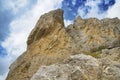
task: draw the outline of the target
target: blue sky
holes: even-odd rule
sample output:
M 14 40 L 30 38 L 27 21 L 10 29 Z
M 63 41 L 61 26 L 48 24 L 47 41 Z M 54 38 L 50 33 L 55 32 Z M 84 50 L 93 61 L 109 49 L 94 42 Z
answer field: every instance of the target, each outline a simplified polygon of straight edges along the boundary
M 92 6 L 91 5 L 87 5 L 85 4 L 89 1 L 91 2 L 94 1 L 96 3 L 96 7 L 98 7 L 99 11 L 95 13 L 99 14 L 103 14 L 104 13 L 111 7 L 115 4 L 115 0 L 68 0 L 64 0 L 62 3 L 62 7 L 65 11 L 65 19 L 73 20 L 76 16 L 77 14 L 78 16 L 79 11 L 78 13 L 78 9 L 82 9 L 83 13 L 84 11 L 83 15 L 80 16 L 85 17 L 88 13 L 89 15 L 89 13 L 92 8 Z M 96 2 L 99 1 L 98 3 Z
M 120 18 L 120 14 L 119 16 L 120 10 L 120 0 L 0 0 L 0 80 L 4 80 L 9 69 L 8 69 L 10 64 L 21 54 L 25 51 L 26 47 L 26 41 L 28 36 L 30 32 L 34 27 L 37 21 L 41 15 L 51 10 L 57 9 L 58 8 L 62 8 L 64 11 L 64 18 L 65 25 L 72 23 L 76 16 L 81 16 L 82 18 L 86 18 L 95 17 L 100 19 L 105 18 L 112 18 L 116 17 Z

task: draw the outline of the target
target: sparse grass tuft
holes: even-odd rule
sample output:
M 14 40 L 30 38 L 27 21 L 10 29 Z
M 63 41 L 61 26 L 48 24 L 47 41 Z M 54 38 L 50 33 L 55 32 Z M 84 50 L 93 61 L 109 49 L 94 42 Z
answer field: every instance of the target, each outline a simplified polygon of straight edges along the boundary
M 85 54 L 87 55 L 91 55 L 91 56 L 96 58 L 100 58 L 101 52 L 102 51 L 99 51 L 95 52 L 89 52 Z

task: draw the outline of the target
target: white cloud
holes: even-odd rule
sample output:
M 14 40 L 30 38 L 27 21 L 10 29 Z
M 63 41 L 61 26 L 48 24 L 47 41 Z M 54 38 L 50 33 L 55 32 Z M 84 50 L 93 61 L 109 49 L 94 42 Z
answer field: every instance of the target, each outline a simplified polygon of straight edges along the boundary
M 92 17 L 98 17 L 98 12 L 99 10 L 97 6 L 100 2 L 100 0 L 92 1 L 88 0 L 85 5 L 88 6 L 92 7 L 91 8 L 90 11 L 86 16 L 87 18 Z
M 66 27 L 71 24 L 73 23 L 73 21 L 64 19 L 65 27 Z
M 5 80 L 6 74 L 2 74 L 4 75 L 0 75 L 0 80 Z
M 109 9 L 107 12 L 106 18 L 107 17 L 111 18 L 118 17 L 120 20 L 120 0 L 116 0 L 116 4 L 110 8 Z
M 18 14 L 16 13 L 19 12 L 19 9 L 23 8 L 28 4 L 29 0 L 4 0 L 4 8 L 11 10 L 14 14 Z
M 76 4 L 76 0 L 73 0 L 72 3 L 74 6 Z
M 61 7 L 61 4 L 62 0 L 38 0 L 36 4 L 30 9 L 32 10 L 29 10 L 22 15 L 21 16 L 17 16 L 17 18 L 12 21 L 10 25 L 10 31 L 11 31 L 10 35 L 2 44 L 3 47 L 7 49 L 8 55 L 7 57 L 9 58 L 5 61 L 1 61 L 4 63 L 1 63 L 2 65 L 7 64 L 5 69 L 6 73 L 8 70 L 9 64 L 16 59 L 18 56 L 24 52 L 26 48 L 26 44 L 27 38 L 30 32 L 34 27 L 37 21 L 42 14 L 54 9 Z M 12 6 L 13 11 L 15 11 L 19 10 L 20 7 L 24 7 L 27 3 L 26 2 L 28 0 L 23 1 L 25 0 L 18 0 L 19 1 L 14 3 L 14 1 L 12 0 L 10 4 L 11 8 Z M 0 80 L 4 80 L 5 78 L 5 74 L 4 76 L 0 75 Z M 4 62 L 8 62 L 10 63 L 8 64 Z M 17 8 L 16 5 L 19 5 Z
M 0 80 L 5 80 L 5 78 L 7 75 L 9 68 L 8 68 L 11 62 L 11 58 L 7 56 L 5 57 L 0 57 Z
M 89 6 L 92 8 L 88 10 L 90 11 L 86 14 L 88 15 L 86 15 L 84 10 L 85 8 L 86 7 L 81 8 L 81 6 L 78 10 L 78 15 L 81 15 L 82 18 L 86 18 L 95 17 L 99 19 L 108 18 L 112 18 L 116 17 L 120 18 L 120 14 L 119 16 L 120 12 L 120 0 L 116 0 L 116 3 L 112 6 L 108 8 L 107 12 L 104 12 L 100 14 L 99 11 L 100 11 L 98 7 L 98 4 L 102 2 L 102 0 L 95 0 L 97 1 L 91 0 L 87 0 L 87 3 L 86 1 L 85 6 Z M 107 5 L 109 1 L 105 0 L 105 2 Z
M 87 14 L 85 13 L 86 7 L 82 7 L 81 9 L 81 6 L 78 10 L 78 15 L 81 15 L 82 18 L 86 18 L 95 17 L 100 19 L 104 18 L 106 14 L 105 13 L 101 14 L 98 14 L 99 11 L 98 4 L 101 3 L 101 0 L 97 0 L 95 1 L 91 0 L 87 0 L 87 3 L 86 1 L 85 6 L 90 6 L 92 8 L 89 9 L 87 8 L 89 11 Z
M 0 73 L 1 71 L 0 75 L 4 75 L 4 73 L 8 70 L 7 66 L 9 65 L 9 60 L 11 60 L 7 58 L 9 57 L 2 57 L 4 58 L 0 57 L 0 64 L 2 64 L 0 67 Z

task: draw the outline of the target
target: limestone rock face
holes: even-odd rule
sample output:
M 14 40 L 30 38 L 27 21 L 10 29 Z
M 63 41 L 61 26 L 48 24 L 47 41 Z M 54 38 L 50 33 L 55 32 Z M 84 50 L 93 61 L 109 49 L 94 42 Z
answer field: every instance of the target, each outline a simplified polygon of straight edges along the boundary
M 64 23 L 63 14 L 63 10 L 59 9 L 57 10 L 51 11 L 41 16 L 37 23 L 35 27 L 31 32 L 28 38 L 27 45 L 27 49 L 15 62 L 11 64 L 10 69 L 10 71 L 6 79 L 7 80 L 120 80 L 120 28 L 120 20 L 116 18 L 99 20 L 95 18 L 83 19 L 81 17 L 77 17 L 74 21 L 74 23 L 65 28 Z
M 48 66 L 44 66 L 40 67 L 36 73 L 35 73 L 31 79 L 32 80 L 120 80 L 120 63 L 116 61 L 118 60 L 113 60 L 111 59 L 110 61 L 109 57 L 103 58 L 101 56 L 101 59 L 97 59 L 91 56 L 82 54 L 77 54 L 79 55 L 75 55 L 71 56 L 60 64 L 55 64 Z M 120 56 L 116 56 L 119 57 L 120 57 Z
M 80 54 L 78 55 L 70 56 L 70 58 L 66 59 L 63 63 L 59 64 L 55 64 L 50 66 L 44 66 L 40 67 L 38 71 L 35 73 L 31 79 L 32 80 L 93 80 L 99 78 L 99 76 L 98 76 L 100 73 L 100 68 L 99 66 L 100 64 L 98 60 L 90 56 L 82 55 L 84 54 Z
M 95 18 L 83 19 L 81 17 L 77 17 L 74 22 L 73 24 L 68 27 L 68 31 L 75 43 L 75 44 L 78 48 L 79 49 L 80 49 L 85 52 L 93 52 L 107 48 L 111 48 L 118 47 L 120 46 L 120 20 L 118 18 L 108 19 L 99 20 Z
M 59 9 L 58 10 L 52 11 L 41 16 L 37 23 L 35 28 L 33 29 L 28 38 L 27 45 L 27 51 L 22 55 L 11 65 L 10 69 L 10 73 L 8 75 L 7 80 L 29 80 L 34 73 L 36 72 L 39 67 L 39 66 L 44 65 L 50 65 L 50 64 L 62 61 L 63 59 L 69 55 L 71 54 L 69 54 L 71 51 L 69 42 L 70 44 L 71 42 L 71 38 L 67 32 L 66 31 L 64 25 L 63 15 L 63 11 Z

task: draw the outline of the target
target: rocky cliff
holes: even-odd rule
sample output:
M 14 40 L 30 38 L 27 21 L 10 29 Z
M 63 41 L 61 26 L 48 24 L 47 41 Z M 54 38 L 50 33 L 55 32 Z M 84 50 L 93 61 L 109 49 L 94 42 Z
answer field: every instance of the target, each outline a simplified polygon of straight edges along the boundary
M 31 32 L 28 38 L 27 45 L 27 49 L 15 62 L 11 64 L 10 69 L 10 71 L 6 79 L 7 80 L 120 80 L 120 20 L 117 18 L 109 19 L 105 19 L 99 20 L 95 18 L 83 19 L 81 17 L 77 17 L 74 21 L 74 23 L 65 28 L 63 20 L 63 11 L 59 9 L 57 10 L 51 11 L 41 16 L 37 23 L 35 27 Z

